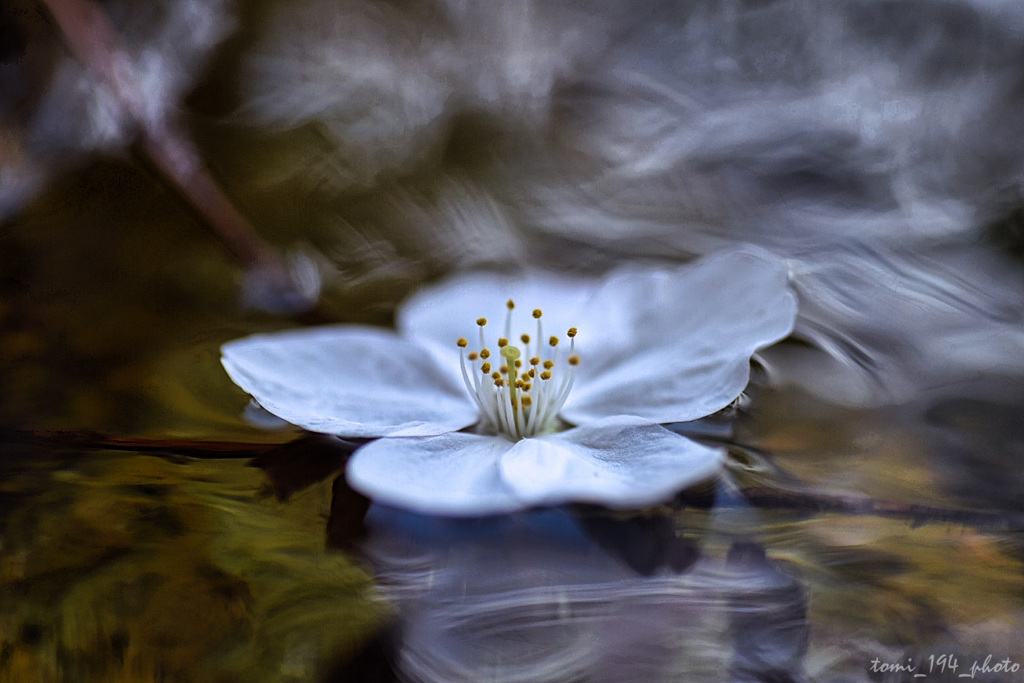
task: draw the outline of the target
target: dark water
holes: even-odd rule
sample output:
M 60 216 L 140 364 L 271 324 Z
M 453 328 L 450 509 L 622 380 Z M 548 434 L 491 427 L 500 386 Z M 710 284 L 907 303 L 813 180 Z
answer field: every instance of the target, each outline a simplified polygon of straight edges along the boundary
M 147 70 L 153 101 L 179 107 L 215 176 L 267 240 L 316 261 L 325 282 L 317 315 L 276 315 L 240 306 L 243 276 L 171 189 L 127 147 L 131 133 L 110 116 L 48 26 L 18 2 L 5 8 L 0 121 L 0 672 L 1 681 L 802 681 L 1021 680 L 1024 666 L 1024 421 L 1024 265 L 1021 261 L 1024 13 L 1016 2 L 712 2 L 593 3 L 305 2 L 294 3 L 104 3 L 104 7 Z M 675 262 L 743 241 L 759 244 L 789 260 L 801 310 L 794 336 L 759 356 L 751 386 L 735 417 L 702 433 L 729 446 L 729 471 L 713 486 L 636 515 L 569 507 L 480 520 L 441 520 L 371 505 L 348 491 L 339 476 L 350 446 L 252 426 L 243 417 L 246 400 L 219 368 L 219 344 L 246 334 L 332 320 L 388 325 L 395 305 L 422 282 L 458 268 L 531 264 L 592 273 L 626 262 Z

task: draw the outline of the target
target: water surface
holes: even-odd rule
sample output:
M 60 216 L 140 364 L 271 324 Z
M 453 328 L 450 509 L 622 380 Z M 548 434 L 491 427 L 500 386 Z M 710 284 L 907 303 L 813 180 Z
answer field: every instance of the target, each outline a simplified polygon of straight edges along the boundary
M 213 52 L 183 106 L 192 133 L 228 193 L 274 245 L 312 253 L 327 277 L 317 316 L 276 316 L 240 306 L 241 275 L 166 184 L 126 154 L 57 164 L 67 143 L 20 110 L 2 132 L 22 154 L 8 165 L 38 163 L 45 181 L 3 196 L 0 271 L 0 681 L 393 681 L 860 681 L 959 680 L 977 662 L 1024 664 L 1023 426 L 1024 316 L 1020 222 L 1024 16 L 1013 2 L 801 2 L 649 3 L 641 9 L 599 2 L 568 8 L 501 3 L 488 13 L 462 3 L 348 3 L 345 12 L 311 1 L 248 6 L 236 16 L 240 33 Z M 351 446 L 246 422 L 246 400 L 219 368 L 219 344 L 242 335 L 327 321 L 388 325 L 396 303 L 419 285 L 455 268 L 536 265 L 593 274 L 623 263 L 678 262 L 747 241 L 788 258 L 802 309 L 794 336 L 758 357 L 751 385 L 733 418 L 699 432 L 730 450 L 722 479 L 658 508 L 624 514 L 577 506 L 476 520 L 445 520 L 369 505 L 346 488 L 341 473 Z M 1024 681 L 1024 672 L 973 670 L 975 681 Z

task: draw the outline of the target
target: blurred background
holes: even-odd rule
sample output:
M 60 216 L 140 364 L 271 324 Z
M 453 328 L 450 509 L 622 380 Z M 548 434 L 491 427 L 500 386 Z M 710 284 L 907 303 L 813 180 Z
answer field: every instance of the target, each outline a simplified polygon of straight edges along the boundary
M 1 581 L 10 616 L 0 621 L 0 676 L 20 680 L 243 680 L 265 664 L 267 680 L 312 680 L 373 640 L 402 600 L 382 598 L 363 565 L 322 541 L 334 493 L 325 479 L 294 498 L 279 494 L 243 459 L 184 464 L 180 459 L 25 444 L 24 433 L 45 430 L 157 439 L 281 443 L 296 434 L 260 432 L 243 419 L 244 399 L 219 368 L 219 344 L 244 334 L 318 322 L 389 324 L 395 305 L 417 285 L 457 269 L 539 266 L 594 275 L 626 262 L 682 262 L 733 244 L 757 243 L 788 259 L 802 310 L 792 340 L 764 353 L 734 438 L 756 449 L 733 466 L 755 480 L 916 502 L 1023 512 L 1024 400 L 1024 8 L 1015 0 L 714 0 L 549 2 L 436 0 L 124 0 L 7 0 L 0 8 L 0 427 L 5 434 Z M 1018 536 L 849 518 L 756 516 L 738 525 L 798 571 L 811 603 L 787 602 L 810 627 L 810 654 L 789 642 L 782 666 L 797 681 L 796 660 L 817 680 L 862 680 L 871 654 L 905 658 L 907 648 L 951 647 L 972 657 L 1018 649 L 1024 584 Z M 399 662 L 407 680 L 445 680 L 453 670 L 413 658 L 416 635 L 444 633 L 416 605 L 406 650 L 380 658 Z M 283 264 L 299 296 L 280 299 L 223 228 L 226 223 Z M 184 636 L 174 594 L 217 596 L 238 609 L 202 616 L 211 627 Z M 288 631 L 318 634 L 258 665 L 253 644 Z M 693 680 L 731 680 L 715 663 L 661 652 Z M 241 220 L 218 213 L 196 176 L 210 179 Z M 734 679 L 773 680 L 762 661 L 734 668 Z M 716 575 L 714 599 L 697 607 L 736 616 Z M 337 573 L 290 596 L 328 556 Z M 734 623 L 707 636 L 735 664 L 725 633 L 747 632 Z M 114 592 L 124 604 L 94 619 L 96 596 Z M 710 516 L 688 530 L 718 549 Z M 119 561 L 116 585 L 82 582 Z M 551 615 L 528 610 L 507 623 L 535 625 Z M 164 631 L 135 633 L 157 613 L 166 615 Z M 99 23 L 66 19 L 89 9 L 98 10 Z M 194 554 L 183 569 L 174 563 L 184 542 Z M 265 527 L 235 528 L 257 510 Z M 548 552 L 517 536 L 530 559 Z M 689 606 L 704 583 L 675 594 Z M 964 566 L 950 566 L 950 547 L 967 554 Z M 627 604 L 650 587 L 621 589 Z M 557 666 L 536 675 L 572 677 Z M 282 617 L 272 606 L 303 604 Z M 226 542 L 237 554 L 211 557 Z

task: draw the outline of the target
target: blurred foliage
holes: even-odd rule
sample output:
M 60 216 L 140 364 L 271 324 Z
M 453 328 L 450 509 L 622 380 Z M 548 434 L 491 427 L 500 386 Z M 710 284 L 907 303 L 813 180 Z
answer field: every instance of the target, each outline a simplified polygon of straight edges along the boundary
M 350 656 L 388 620 L 389 608 L 375 596 L 368 575 L 339 552 L 324 548 L 324 522 L 330 506 L 330 483 L 308 488 L 286 505 L 258 495 L 262 473 L 239 460 L 197 461 L 100 452 L 85 458 L 75 454 L 18 453 L 5 449 L 3 545 L 0 551 L 0 620 L 0 681 L 308 681 Z

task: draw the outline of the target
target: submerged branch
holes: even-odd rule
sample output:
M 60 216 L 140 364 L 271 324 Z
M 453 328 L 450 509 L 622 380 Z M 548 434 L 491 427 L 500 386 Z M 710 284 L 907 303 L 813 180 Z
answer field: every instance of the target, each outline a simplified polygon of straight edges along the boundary
M 903 519 L 910 521 L 916 526 L 932 523 L 943 523 L 974 527 L 982 529 L 1004 531 L 1024 529 L 1024 513 L 1012 511 L 965 509 L 883 500 L 860 496 L 830 494 L 808 491 L 797 491 L 761 485 L 742 489 L 742 493 L 747 503 L 756 508 L 804 511 L 818 513 Z
M 206 457 L 253 458 L 278 448 L 286 444 L 245 442 L 193 440 L 187 439 L 155 439 L 140 437 L 113 437 L 85 430 L 62 430 L 58 431 L 36 430 L 0 429 L 0 444 L 15 444 L 56 448 L 78 448 L 92 450 L 118 450 L 149 453 L 165 453 L 185 457 Z
M 317 466 L 318 477 L 326 476 L 341 466 L 341 452 L 349 453 L 360 444 L 322 435 L 308 434 L 288 442 L 271 443 L 116 437 L 89 431 L 59 431 L 0 429 L 0 444 L 19 444 L 50 447 L 161 453 L 194 458 L 254 458 L 254 465 L 268 471 L 275 480 L 294 479 L 285 475 L 289 463 L 298 470 L 308 469 L 301 454 L 313 454 L 318 462 L 325 457 L 334 464 Z M 741 488 L 742 500 L 709 502 L 710 506 L 719 508 L 747 505 L 762 509 L 903 519 L 917 525 L 936 523 L 953 524 L 997 531 L 1024 530 L 1024 512 L 1000 510 L 982 510 L 900 502 L 853 495 L 832 494 L 763 485 Z M 308 476 L 296 473 L 302 483 L 286 487 L 290 493 L 309 483 Z

